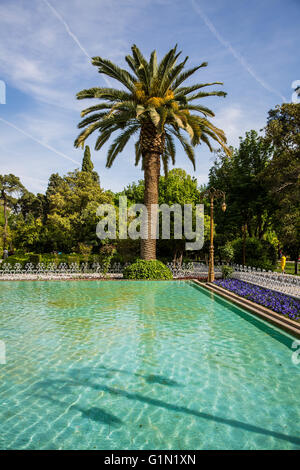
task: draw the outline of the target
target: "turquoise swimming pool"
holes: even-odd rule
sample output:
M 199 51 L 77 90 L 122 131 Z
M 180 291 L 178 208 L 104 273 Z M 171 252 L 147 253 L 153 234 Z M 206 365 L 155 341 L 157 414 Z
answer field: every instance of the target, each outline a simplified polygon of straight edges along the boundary
M 0 338 L 6 345 L 6 364 L 0 364 L 0 449 L 300 449 L 300 365 L 293 364 L 291 346 L 293 339 L 191 282 L 177 281 L 105 281 L 51 281 L 39 282 L 22 281 L 0 283 Z

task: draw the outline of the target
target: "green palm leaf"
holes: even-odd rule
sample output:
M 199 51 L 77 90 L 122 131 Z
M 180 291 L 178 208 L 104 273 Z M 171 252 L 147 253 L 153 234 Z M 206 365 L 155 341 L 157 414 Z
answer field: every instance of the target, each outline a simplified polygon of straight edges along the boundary
M 162 146 L 154 150 L 159 153 L 166 169 L 169 162 L 175 163 L 176 148 L 174 142 L 174 138 L 178 139 L 191 162 L 195 167 L 195 156 L 193 147 L 203 142 L 212 150 L 210 139 L 214 140 L 226 150 L 226 139 L 223 131 L 214 126 L 207 118 L 214 117 L 214 112 L 204 105 L 192 103 L 196 100 L 207 98 L 211 96 L 227 96 L 223 91 L 205 91 L 204 88 L 216 85 L 222 85 L 222 82 L 197 83 L 189 86 L 184 86 L 184 82 L 202 68 L 207 66 L 207 62 L 203 62 L 199 65 L 185 70 L 188 57 L 179 63 L 176 62 L 181 53 L 177 51 L 177 45 L 166 53 L 162 60 L 158 63 L 156 51 L 152 52 L 148 61 L 137 46 L 133 45 L 130 54 L 125 57 L 130 71 L 120 67 L 107 59 L 95 56 L 92 60 L 92 64 L 98 68 L 99 73 L 104 74 L 120 83 L 121 89 L 115 88 L 96 87 L 80 91 L 77 95 L 77 99 L 94 99 L 101 101 L 83 110 L 81 115 L 84 119 L 77 125 L 82 131 L 73 144 L 77 147 L 83 145 L 88 137 L 95 132 L 99 132 L 94 149 L 99 150 L 110 138 L 116 132 L 121 131 L 109 148 L 107 156 L 107 167 L 111 166 L 118 154 L 122 152 L 132 136 L 141 131 L 135 146 L 136 152 L 136 164 L 143 162 L 148 148 L 151 152 L 152 142 L 157 144 L 161 138 Z M 183 136 L 186 131 L 188 139 Z

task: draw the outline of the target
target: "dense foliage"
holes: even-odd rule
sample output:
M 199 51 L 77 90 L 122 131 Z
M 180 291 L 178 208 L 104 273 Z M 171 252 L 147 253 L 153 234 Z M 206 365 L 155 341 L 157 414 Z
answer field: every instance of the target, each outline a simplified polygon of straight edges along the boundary
M 222 277 L 223 279 L 227 279 L 230 278 L 233 272 L 233 268 L 231 266 L 223 265 L 222 268 Z
M 261 251 L 258 246 L 256 255 L 252 250 L 250 257 L 246 246 L 247 238 L 266 241 L 275 247 L 279 248 L 295 261 L 295 270 L 300 252 L 300 104 L 284 104 L 270 110 L 263 136 L 254 131 L 247 132 L 245 138 L 241 138 L 239 148 L 233 149 L 232 157 L 228 158 L 222 151 L 217 152 L 215 161 L 209 173 L 209 186 L 215 187 L 226 192 L 227 209 L 225 218 L 217 205 L 215 211 L 216 233 L 215 241 L 216 253 L 221 256 L 222 252 L 219 248 L 223 247 L 226 242 L 241 239 L 245 255 L 235 254 L 235 260 L 240 263 L 259 265 L 261 258 Z M 268 268 L 274 265 L 274 254 L 268 250 L 268 261 L 261 267 Z
M 248 132 L 229 158 L 222 152 L 216 152 L 216 158 L 209 175 L 209 185 L 226 191 L 227 212 L 223 213 L 220 207 L 220 201 L 216 199 L 214 206 L 215 261 L 243 263 L 265 269 L 275 269 L 278 247 L 293 260 L 298 260 L 300 239 L 299 184 L 300 154 L 299 145 L 300 105 L 287 104 L 270 111 L 264 136 L 260 136 L 254 131 Z M 101 188 L 99 176 L 94 170 L 90 150 L 86 146 L 81 168 L 62 176 L 56 173 L 51 175 L 45 194 L 34 194 L 28 191 L 15 175 L 0 175 L 0 257 L 5 247 L 15 255 L 8 258 L 13 264 L 39 260 L 44 263 L 75 262 L 102 262 L 108 256 L 118 262 L 131 262 L 139 257 L 140 240 L 118 239 L 100 241 L 96 236 L 96 225 L 99 219 L 96 214 L 98 204 L 111 203 L 115 205 L 118 218 L 118 196 L 127 195 L 129 204 L 142 203 L 144 196 L 144 179 L 129 185 L 120 193 L 115 194 Z M 205 187 L 198 187 L 197 180 L 182 169 L 176 168 L 159 178 L 159 204 L 192 204 L 194 209 L 201 201 L 201 192 Z M 208 260 L 209 246 L 209 201 L 205 200 L 205 245 L 200 252 L 185 252 L 185 239 L 175 240 L 171 229 L 171 240 L 157 240 L 158 258 L 163 261 Z M 35 253 L 43 256 L 33 257 Z
M 139 260 L 129 266 L 124 270 L 123 277 L 126 279 L 130 279 L 134 280 L 134 279 L 157 280 L 170 280 L 173 278 L 172 273 L 169 268 L 168 268 L 161 262 L 157 260 Z
M 266 240 L 262 240 L 252 237 L 246 239 L 245 244 L 245 248 L 247 256 L 247 262 L 250 266 L 258 268 L 267 270 L 271 270 L 275 268 L 277 263 L 277 252 L 276 248 L 273 244 Z M 232 242 L 232 246 L 234 253 L 233 259 L 235 263 L 242 264 L 243 256 L 243 238 L 238 238 Z

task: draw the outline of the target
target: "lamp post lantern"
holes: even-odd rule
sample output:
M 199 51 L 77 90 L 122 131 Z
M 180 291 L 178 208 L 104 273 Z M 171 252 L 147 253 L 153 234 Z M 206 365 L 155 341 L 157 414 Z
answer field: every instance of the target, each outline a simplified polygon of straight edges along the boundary
M 213 231 L 214 221 L 213 217 L 214 205 L 214 198 L 222 198 L 223 200 L 221 207 L 223 212 L 225 212 L 227 207 L 225 201 L 225 192 L 212 187 L 206 190 L 201 193 L 202 198 L 206 196 L 210 199 L 210 238 L 209 259 L 208 282 L 213 282 L 215 278 L 214 267 L 214 244 Z

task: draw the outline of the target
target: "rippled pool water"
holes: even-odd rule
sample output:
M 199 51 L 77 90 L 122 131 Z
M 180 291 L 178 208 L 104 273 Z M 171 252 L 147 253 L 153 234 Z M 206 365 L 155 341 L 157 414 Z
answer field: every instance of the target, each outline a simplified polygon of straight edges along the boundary
M 0 340 L 5 341 L 7 363 L 0 366 L 0 449 L 285 449 L 300 449 L 300 383 L 299 378 L 300 366 L 292 363 L 292 339 L 211 293 L 188 282 L 107 281 L 29 282 L 0 282 Z

